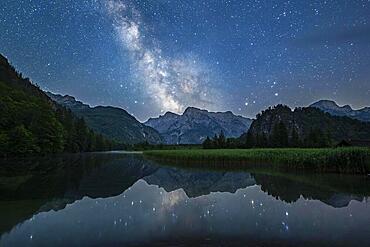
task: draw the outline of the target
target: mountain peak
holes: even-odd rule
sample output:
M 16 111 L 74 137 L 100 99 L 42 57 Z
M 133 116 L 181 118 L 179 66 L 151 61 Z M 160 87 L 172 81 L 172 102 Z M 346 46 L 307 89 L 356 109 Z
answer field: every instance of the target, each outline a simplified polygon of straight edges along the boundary
M 72 96 L 68 95 L 66 95 L 54 94 L 50 92 L 46 92 L 47 96 L 53 100 L 54 101 L 69 108 L 76 108 L 83 109 L 90 108 L 90 106 L 81 102 L 81 101 L 76 100 L 76 98 Z
M 347 105 L 343 105 L 345 106 L 342 106 L 342 108 L 348 110 L 348 111 L 352 111 L 353 110 L 351 106 Z
M 161 117 L 173 117 L 180 116 L 178 114 L 171 112 L 167 111 L 169 112 L 167 112 Z
M 310 107 L 319 107 L 317 106 L 328 108 L 339 108 L 339 106 L 335 101 L 331 100 L 320 100 L 310 105 Z
M 183 115 L 185 115 L 195 113 L 204 112 L 208 112 L 207 110 L 203 110 L 195 107 L 187 107 L 184 112 Z
M 64 100 L 73 101 L 77 101 L 75 97 L 68 95 L 63 95 L 65 96 L 61 95 L 60 95 Z
M 238 137 L 247 131 L 252 121 L 253 120 L 235 115 L 230 111 L 226 112 L 210 112 L 204 109 L 200 109 L 195 107 L 188 107 L 181 116 L 170 112 L 169 112 L 157 118 L 150 118 L 145 124 L 157 130 L 164 138 L 167 144 L 201 144 L 207 136 L 213 136 L 223 131 L 226 137 Z
M 68 95 L 55 94 L 51 92 L 46 92 L 47 95 L 51 98 L 64 99 L 62 100 L 68 101 L 66 100 L 71 101 L 76 101 L 75 97 Z
M 310 105 L 310 107 L 315 107 L 325 111 L 326 110 L 344 111 L 346 112 L 353 111 L 353 110 L 350 105 L 339 106 L 335 101 L 329 100 L 321 100 L 317 102 Z
M 332 115 L 339 116 L 345 116 L 349 117 L 363 121 L 370 121 L 369 107 L 368 109 L 367 107 L 357 110 L 355 110 L 349 105 L 340 106 L 335 102 L 331 100 L 321 100 L 317 102 L 310 105 L 310 107 L 314 107 L 319 109 Z

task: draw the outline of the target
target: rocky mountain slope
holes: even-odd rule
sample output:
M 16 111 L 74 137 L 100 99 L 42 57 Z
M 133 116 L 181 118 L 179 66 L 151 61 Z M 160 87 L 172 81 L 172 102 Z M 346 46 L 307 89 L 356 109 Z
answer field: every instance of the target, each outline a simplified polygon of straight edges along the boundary
M 157 130 L 162 136 L 166 144 L 200 144 L 205 140 L 207 136 L 212 137 L 216 134 L 220 134 L 222 130 L 226 137 L 238 137 L 247 131 L 252 121 L 252 120 L 241 116 L 237 116 L 230 112 L 210 112 L 192 107 L 186 109 L 182 115 L 169 112 L 157 118 L 151 118 L 144 124 Z
M 64 106 L 69 109 L 78 116 L 84 118 L 88 126 L 97 132 L 102 134 L 105 136 L 125 144 L 133 144 L 146 142 L 153 144 L 161 143 L 161 136 L 156 130 L 141 123 L 126 111 L 120 108 L 105 106 L 92 107 L 77 100 L 73 97 L 67 95 L 65 96 L 48 93 L 46 94 L 56 102 Z
M 339 116 L 345 116 L 362 121 L 370 121 L 370 107 L 367 107 L 357 110 L 352 109 L 350 105 L 339 106 L 336 102 L 329 100 L 321 100 L 319 101 L 314 103 L 310 105 L 310 107 L 314 107 L 319 109 L 332 115 Z

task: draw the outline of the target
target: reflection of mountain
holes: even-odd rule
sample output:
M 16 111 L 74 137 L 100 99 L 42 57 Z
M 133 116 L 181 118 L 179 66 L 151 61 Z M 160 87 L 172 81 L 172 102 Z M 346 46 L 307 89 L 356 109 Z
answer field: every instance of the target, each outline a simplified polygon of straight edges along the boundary
M 187 170 L 172 168 L 159 168 L 157 171 L 143 179 L 149 183 L 157 185 L 169 192 L 182 188 L 189 197 L 196 197 L 209 194 L 212 192 L 227 192 L 234 193 L 239 189 L 248 187 L 256 184 L 261 186 L 261 189 L 268 194 L 288 203 L 292 203 L 298 200 L 302 196 L 306 199 L 310 199 L 319 200 L 326 204 L 337 208 L 348 206 L 352 200 L 362 201 L 364 197 L 370 195 L 370 184 L 366 179 L 350 176 L 342 176 L 338 183 L 338 175 L 332 175 L 328 174 L 320 175 L 295 175 L 291 174 L 275 175 L 255 174 L 235 172 L 216 172 Z
M 324 175 L 298 176 L 291 175 L 285 176 L 275 176 L 260 174 L 253 174 L 257 184 L 260 185 L 262 190 L 280 200 L 290 203 L 297 201 L 302 196 L 306 199 L 312 199 L 321 201 L 336 208 L 348 206 L 352 200 L 363 201 L 364 197 L 370 195 L 370 185 L 367 180 L 356 177 L 348 176 L 344 176 L 338 181 L 338 175 Z
M 91 198 L 108 197 L 119 195 L 132 185 L 139 179 L 151 173 L 157 169 L 149 165 L 148 162 L 140 158 L 132 156 L 127 156 L 124 158 L 110 162 L 109 165 L 102 166 L 98 169 L 94 169 L 88 174 L 82 177 L 79 186 L 76 190 L 72 190 L 66 191 L 66 196 L 73 196 L 77 198 L 81 198 L 87 196 Z
M 154 184 L 164 188 L 168 192 L 182 188 L 184 190 L 188 197 L 196 197 L 204 195 L 207 195 L 212 192 L 228 192 L 235 193 L 238 189 L 247 187 L 255 184 L 255 181 L 252 176 L 248 173 L 224 172 L 211 172 L 203 171 L 185 170 L 173 168 L 161 168 L 149 176 L 143 179 L 150 184 Z
M 77 186 L 67 187 L 64 193 L 63 199 L 59 198 L 48 203 L 42 207 L 42 211 L 47 211 L 51 209 L 55 210 L 64 208 L 68 204 L 72 203 L 77 200 L 79 200 L 86 196 L 90 198 L 106 198 L 116 196 L 121 194 L 134 184 L 138 180 L 153 172 L 157 169 L 145 160 L 134 156 L 125 156 L 124 158 L 116 159 L 111 161 L 107 164 L 103 164 L 96 169 L 90 171 L 82 176 Z
M 31 217 L 38 212 L 63 209 L 67 205 L 81 199 L 86 196 L 92 198 L 105 198 L 120 195 L 139 180 L 144 179 L 147 183 L 160 186 L 169 192 L 183 188 L 188 197 L 197 197 L 215 192 L 226 192 L 235 193 L 238 189 L 247 187 L 256 184 L 261 185 L 261 189 L 265 192 L 288 203 L 295 202 L 301 195 L 307 199 L 316 199 L 334 207 L 346 207 L 351 200 L 363 200 L 364 196 L 370 196 L 370 184 L 367 178 L 349 176 L 327 175 L 296 175 L 288 174 L 268 175 L 257 173 L 252 175 L 244 172 L 229 172 L 189 170 L 165 167 L 160 167 L 138 155 L 107 154 L 95 154 L 60 156 L 50 158 L 28 159 L 20 162 L 10 161 L 1 163 L 0 167 L 0 233 L 9 230 L 15 225 Z
M 0 232 L 6 231 L 19 222 L 31 217 L 36 212 L 62 209 L 67 205 L 86 196 L 93 198 L 104 197 L 111 197 L 121 194 L 136 182 L 143 177 L 154 172 L 157 168 L 139 156 L 112 154 L 90 154 L 86 155 L 76 155 L 57 157 L 52 159 L 44 158 L 31 161 L 13 161 L 7 166 L 12 166 L 19 170 L 16 174 L 6 174 L 0 177 L 0 218 L 2 219 L 0 223 Z M 10 186 L 4 182 L 9 181 Z
M 86 155 L 75 155 L 41 159 L 34 162 L 32 167 L 21 173 L 17 173 L 17 177 L 7 173 L 8 178 L 18 181 L 18 185 L 13 183 L 13 188 L 4 188 L 0 186 L 1 195 L 0 200 L 37 199 L 47 199 L 51 197 L 66 197 L 78 199 L 87 196 L 92 198 L 114 196 L 120 194 L 142 177 L 152 173 L 156 168 L 140 156 L 132 155 L 108 154 L 90 154 Z M 24 164 L 22 160 L 22 165 L 19 169 L 28 167 L 28 163 Z M 13 166 L 17 166 L 19 161 L 14 161 Z

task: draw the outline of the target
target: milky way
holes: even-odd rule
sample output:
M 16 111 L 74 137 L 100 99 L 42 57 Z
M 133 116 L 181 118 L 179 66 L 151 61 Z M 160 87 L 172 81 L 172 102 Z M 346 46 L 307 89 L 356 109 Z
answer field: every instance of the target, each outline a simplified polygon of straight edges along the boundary
M 2 0 L 0 7 L 0 50 L 25 76 L 29 77 L 43 89 L 62 94 L 69 94 L 91 105 L 111 105 L 124 108 L 141 120 L 156 116 L 166 111 L 181 112 L 190 105 L 215 111 L 230 110 L 237 114 L 252 117 L 266 107 L 281 103 L 291 106 L 305 106 L 319 99 L 332 99 L 341 104 L 349 104 L 356 109 L 370 104 L 370 0 L 335 0 L 320 1 L 286 0 L 260 1 L 252 0 L 106 0 L 52 0 L 48 1 L 32 0 L 22 1 Z
M 207 108 L 212 107 L 215 103 L 208 98 L 217 99 L 217 104 L 221 104 L 216 91 L 209 82 L 210 78 L 209 73 L 200 63 L 195 60 L 190 58 L 165 58 L 160 47 L 156 45 L 154 41 L 149 42 L 153 46 L 147 47 L 142 40 L 146 38 L 142 31 L 145 30 L 145 23 L 142 22 L 140 13 L 134 6 L 119 0 L 109 0 L 106 4 L 108 15 L 112 17 L 114 27 L 117 33 L 119 40 L 125 48 L 129 51 L 135 66 L 138 79 L 137 83 L 143 82 L 142 86 L 149 98 L 154 98 L 155 102 L 162 112 L 169 111 L 180 113 L 188 106 L 193 106 Z

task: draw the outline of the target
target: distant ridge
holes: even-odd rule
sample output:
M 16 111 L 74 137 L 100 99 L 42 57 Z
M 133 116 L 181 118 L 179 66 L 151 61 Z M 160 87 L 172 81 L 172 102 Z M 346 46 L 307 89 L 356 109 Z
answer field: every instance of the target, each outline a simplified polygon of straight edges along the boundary
M 350 105 L 339 106 L 335 101 L 329 100 L 321 100 L 319 101 L 314 103 L 310 105 L 310 107 L 314 107 L 319 109 L 332 115 L 339 116 L 345 116 L 362 121 L 370 121 L 370 107 L 365 107 L 361 109 L 357 110 L 352 109 Z

